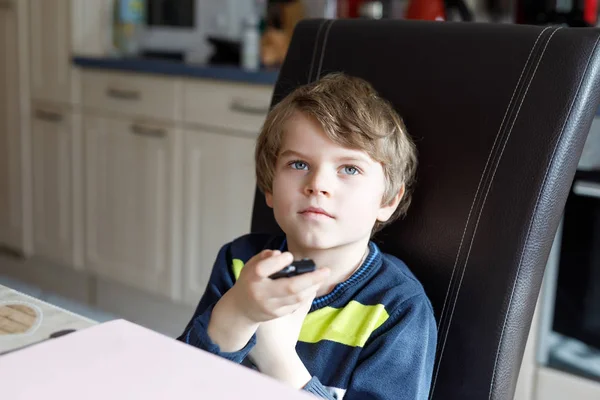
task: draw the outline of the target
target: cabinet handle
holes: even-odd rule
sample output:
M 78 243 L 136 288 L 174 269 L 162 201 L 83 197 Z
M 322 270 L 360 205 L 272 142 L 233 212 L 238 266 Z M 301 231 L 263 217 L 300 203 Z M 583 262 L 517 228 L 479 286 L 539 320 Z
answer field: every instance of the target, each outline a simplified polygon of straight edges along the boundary
M 35 113 L 35 117 L 40 120 L 51 122 L 61 122 L 63 119 L 63 115 L 59 113 L 42 110 L 36 110 Z
M 137 135 L 158 138 L 164 138 L 166 135 L 166 130 L 162 128 L 153 128 L 147 127 L 137 124 L 132 124 L 130 129 L 133 133 Z
M 269 106 L 260 105 L 252 104 L 247 101 L 240 99 L 234 99 L 230 105 L 230 110 L 247 114 L 266 116 L 269 110 Z
M 126 100 L 138 100 L 140 99 L 140 95 L 139 91 L 129 90 L 125 90 L 113 88 L 107 88 L 106 93 L 108 96 L 119 99 Z
M 581 181 L 576 181 L 573 187 L 573 192 L 578 195 L 583 196 L 589 197 L 600 198 L 600 184 L 591 182 Z
M 12 2 L 12 1 L 7 0 L 1 1 L 3 0 L 0 0 L 0 9 L 11 9 L 13 5 Z

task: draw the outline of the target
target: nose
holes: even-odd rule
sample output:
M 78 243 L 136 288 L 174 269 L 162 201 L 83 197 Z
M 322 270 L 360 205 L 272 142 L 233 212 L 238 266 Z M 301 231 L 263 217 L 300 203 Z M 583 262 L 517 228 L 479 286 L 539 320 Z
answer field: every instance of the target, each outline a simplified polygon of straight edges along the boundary
M 307 195 L 319 195 L 330 196 L 332 188 L 331 187 L 331 180 L 327 173 L 321 169 L 313 169 L 307 176 L 306 184 L 303 192 Z

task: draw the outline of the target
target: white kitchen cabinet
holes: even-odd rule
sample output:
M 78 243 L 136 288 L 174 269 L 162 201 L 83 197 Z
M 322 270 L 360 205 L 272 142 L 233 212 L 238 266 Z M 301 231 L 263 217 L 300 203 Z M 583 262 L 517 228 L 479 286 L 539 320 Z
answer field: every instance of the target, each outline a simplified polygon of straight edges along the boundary
M 54 101 L 65 103 L 71 103 L 71 0 L 29 0 L 29 28 L 31 88 L 31 93 L 34 100 Z
M 183 262 L 184 302 L 191 305 L 196 305 L 204 291 L 214 262 L 221 246 L 237 237 L 249 232 L 255 189 L 254 150 L 255 138 L 247 136 L 235 136 L 224 133 L 217 133 L 206 130 L 186 130 L 184 142 L 184 206 L 183 210 L 184 222 L 184 257 Z
M 212 127 L 232 132 L 245 133 L 255 136 L 260 130 L 268 112 L 274 87 L 270 85 L 251 84 L 199 79 L 185 79 L 183 87 L 183 113 L 182 117 L 185 122 L 194 125 L 204 127 Z
M 160 119 L 172 122 L 178 119 L 181 107 L 180 94 L 180 84 L 179 80 L 169 77 L 122 72 L 92 70 L 83 72 L 82 97 L 82 105 L 86 111 L 99 111 L 103 113 L 114 115 L 120 115 L 126 118 Z
M 0 0 L 0 165 L 0 245 L 8 247 L 18 251 L 23 251 L 24 243 L 24 229 L 23 184 L 22 180 L 23 168 L 21 163 L 23 159 L 21 148 L 22 133 L 21 124 L 21 98 L 19 54 L 19 26 L 21 22 L 18 13 L 18 5 L 16 1 Z
M 179 240 L 181 227 L 179 215 L 180 170 L 177 164 L 180 160 L 177 153 L 180 132 L 169 126 L 122 120 L 88 114 L 84 116 L 85 212 L 86 241 L 85 246 L 85 268 L 98 275 L 151 293 L 163 295 L 175 299 L 181 295 L 178 256 L 180 251 L 174 247 Z
M 34 251 L 37 255 L 61 264 L 82 269 L 81 250 L 81 203 L 80 166 L 76 157 L 81 154 L 78 124 L 79 118 L 71 113 L 66 107 L 47 104 L 35 104 L 32 111 L 31 130 L 32 139 L 33 207 L 33 223 Z

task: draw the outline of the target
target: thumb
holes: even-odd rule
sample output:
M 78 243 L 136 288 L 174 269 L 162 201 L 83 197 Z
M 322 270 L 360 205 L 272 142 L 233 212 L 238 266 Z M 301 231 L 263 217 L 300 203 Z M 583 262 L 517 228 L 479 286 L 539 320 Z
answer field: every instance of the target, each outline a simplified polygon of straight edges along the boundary
M 270 255 L 259 261 L 256 267 L 256 271 L 257 275 L 263 278 L 267 278 L 272 274 L 280 270 L 293 262 L 293 258 L 292 254 L 288 252 L 282 253 L 278 251 L 274 251 Z
M 258 258 L 262 260 L 270 257 L 274 255 L 277 255 L 281 253 L 279 250 L 265 249 L 260 253 Z

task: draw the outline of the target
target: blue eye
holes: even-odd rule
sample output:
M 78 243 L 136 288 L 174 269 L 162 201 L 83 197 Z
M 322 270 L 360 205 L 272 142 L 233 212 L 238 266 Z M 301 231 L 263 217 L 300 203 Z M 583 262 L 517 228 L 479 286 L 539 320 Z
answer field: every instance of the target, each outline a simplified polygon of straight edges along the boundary
M 350 175 L 355 175 L 359 173 L 359 171 L 357 167 L 353 166 L 344 166 L 343 169 L 344 173 Z
M 308 164 L 302 161 L 292 161 L 289 165 L 294 169 L 300 170 L 304 170 L 308 168 Z

